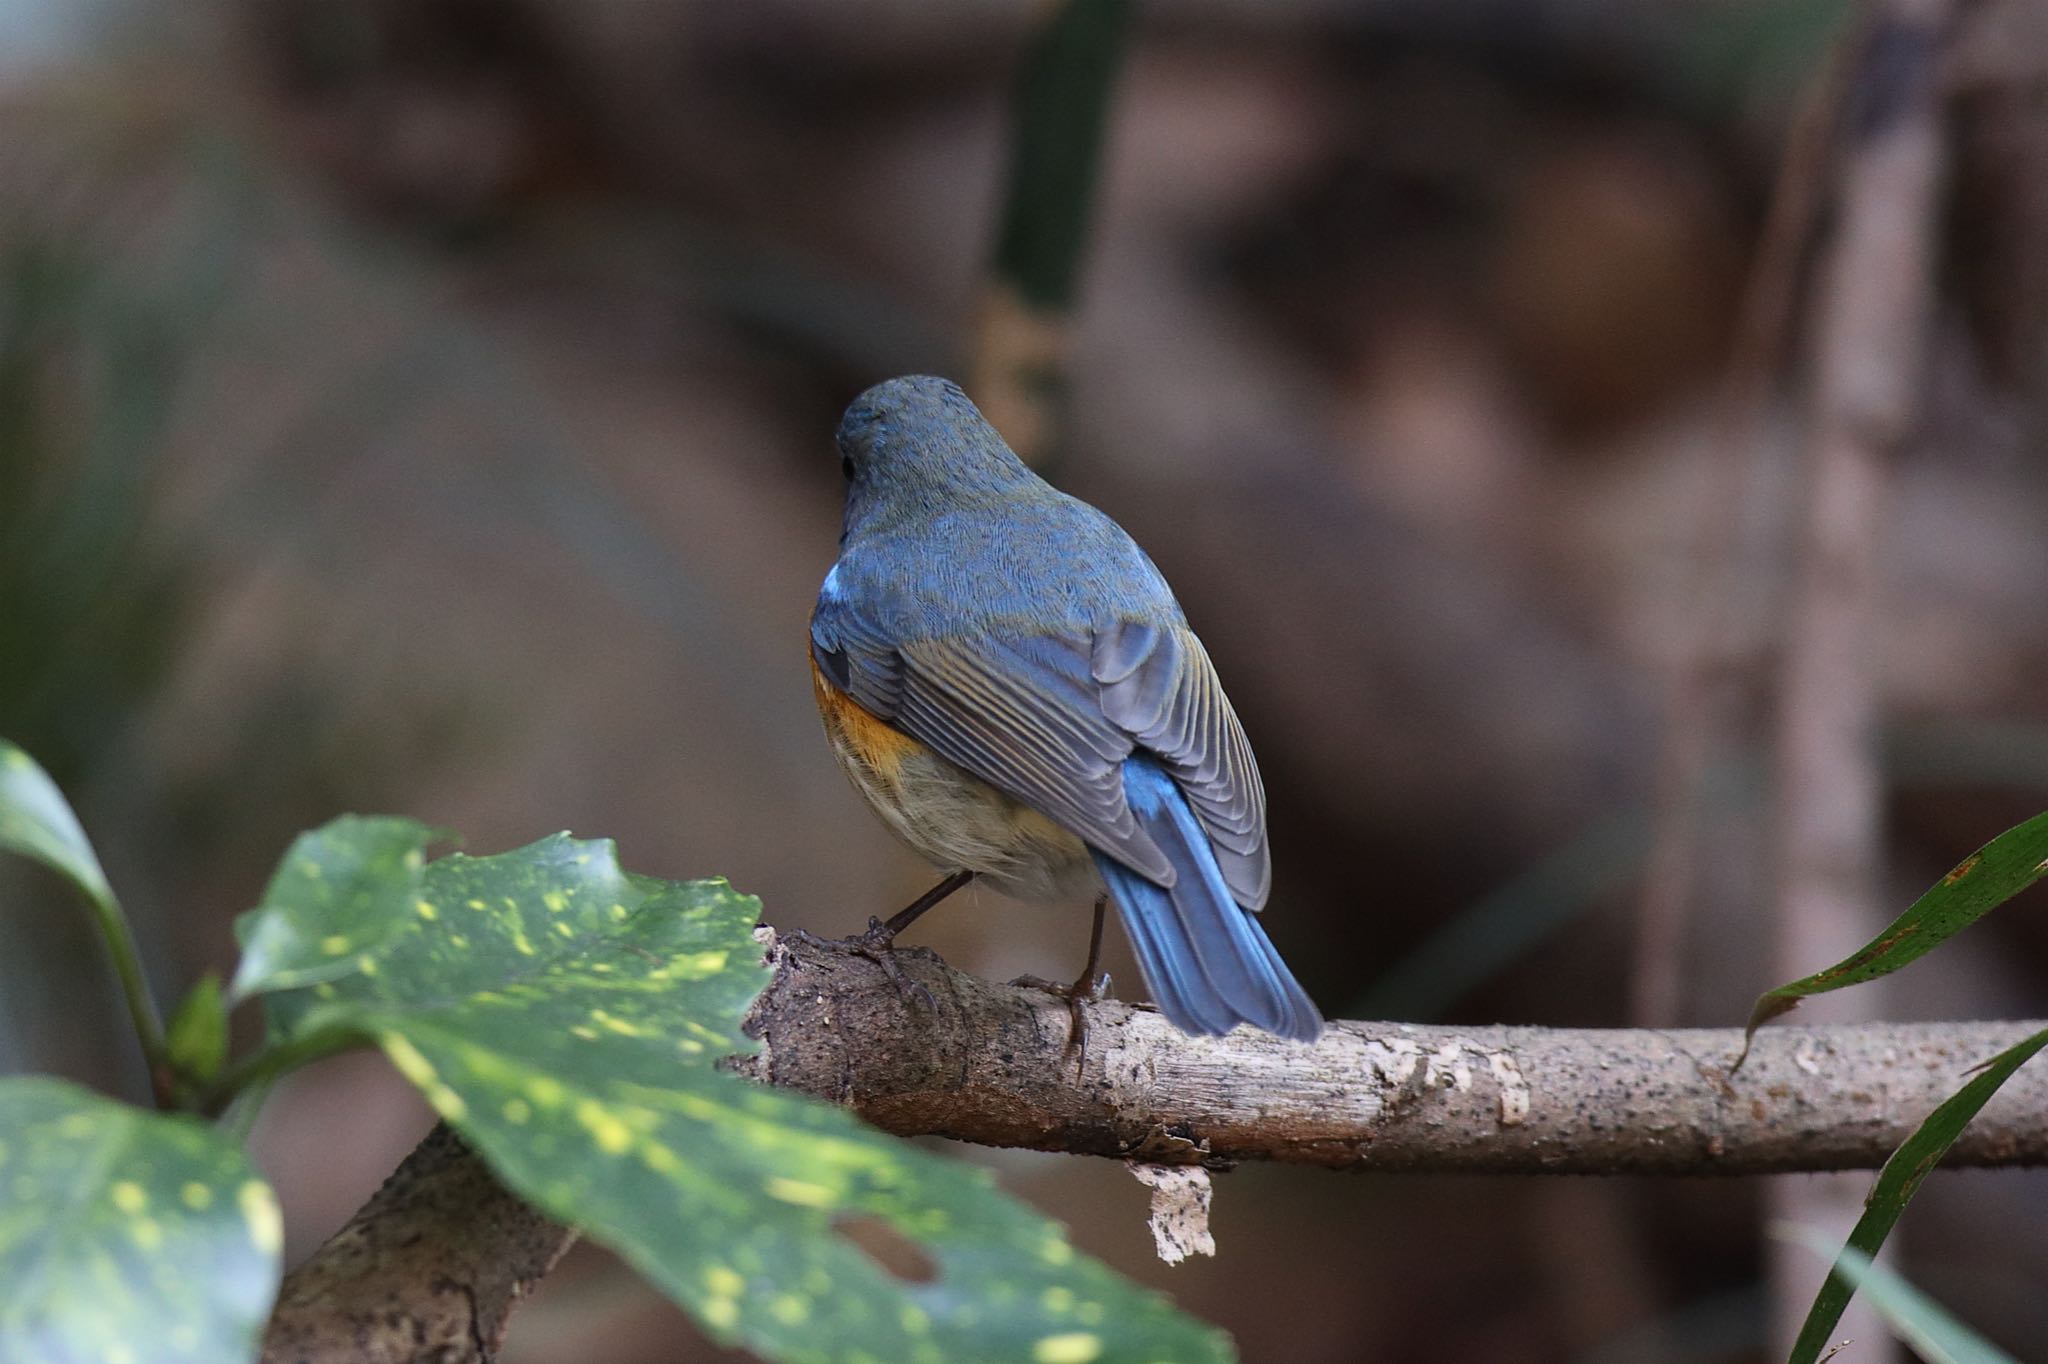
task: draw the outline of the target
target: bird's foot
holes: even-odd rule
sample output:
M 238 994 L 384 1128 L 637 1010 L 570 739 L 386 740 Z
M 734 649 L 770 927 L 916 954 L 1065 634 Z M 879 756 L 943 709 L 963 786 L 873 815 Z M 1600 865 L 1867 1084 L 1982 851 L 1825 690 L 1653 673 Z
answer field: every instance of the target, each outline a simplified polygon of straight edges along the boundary
M 936 1009 L 935 997 L 925 984 L 910 979 L 897 959 L 893 944 L 896 937 L 926 912 L 972 880 L 977 873 L 964 869 L 955 871 L 885 922 L 871 916 L 866 932 L 843 939 L 826 941 L 806 932 L 801 935 L 815 944 L 835 946 L 874 961 L 906 1000 L 920 1002 L 928 1009 Z
M 872 961 L 878 965 L 903 998 L 921 1004 L 928 1009 L 936 1009 L 936 1001 L 930 989 L 923 983 L 912 979 L 904 970 L 892 945 L 900 929 L 871 916 L 867 931 L 842 939 L 830 940 L 830 944 Z
M 1108 972 L 1094 973 L 1092 959 L 1089 970 L 1076 980 L 1068 983 L 1053 982 L 1034 975 L 1022 975 L 1008 982 L 1011 986 L 1038 990 L 1065 1000 L 1069 1012 L 1070 1026 L 1065 1052 L 1073 1052 L 1085 1057 L 1087 1026 L 1084 1005 L 1106 999 L 1112 981 Z

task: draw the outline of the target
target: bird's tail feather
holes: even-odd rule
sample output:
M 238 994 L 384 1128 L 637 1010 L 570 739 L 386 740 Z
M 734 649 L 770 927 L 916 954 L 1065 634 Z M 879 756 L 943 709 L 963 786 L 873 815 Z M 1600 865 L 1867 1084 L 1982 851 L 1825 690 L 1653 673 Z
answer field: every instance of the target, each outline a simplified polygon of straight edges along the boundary
M 1129 807 L 1175 869 L 1175 884 L 1164 888 L 1104 854 L 1094 858 L 1110 889 L 1155 1004 L 1178 1029 L 1196 1035 L 1222 1034 L 1241 1021 L 1279 1036 L 1312 1042 L 1319 1035 L 1323 1019 L 1281 959 L 1254 914 L 1237 905 L 1225 884 L 1207 836 L 1177 785 L 1165 770 L 1147 758 L 1132 757 L 1122 766 Z

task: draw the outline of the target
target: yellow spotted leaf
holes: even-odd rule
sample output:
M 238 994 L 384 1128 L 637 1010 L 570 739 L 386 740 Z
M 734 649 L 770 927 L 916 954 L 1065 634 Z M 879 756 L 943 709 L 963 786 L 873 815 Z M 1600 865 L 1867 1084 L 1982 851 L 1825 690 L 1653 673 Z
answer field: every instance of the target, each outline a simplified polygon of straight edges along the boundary
M 868 1128 L 839 1108 L 737 1079 L 716 1063 L 754 1048 L 740 1022 L 769 977 L 754 932 L 760 904 L 720 881 L 667 882 L 622 871 L 611 843 L 557 836 L 496 857 L 453 856 L 415 866 L 384 824 L 364 821 L 319 831 L 325 868 L 355 867 L 352 880 L 327 886 L 327 903 L 346 910 L 331 926 L 294 899 L 291 940 L 335 962 L 307 976 L 304 955 L 278 959 L 279 977 L 243 971 L 244 991 L 268 994 L 274 1042 L 345 1032 L 377 1044 L 513 1190 L 616 1250 L 694 1315 L 710 1335 L 770 1358 L 836 1364 L 1010 1359 L 1057 1364 L 1218 1364 L 1233 1357 L 1227 1338 L 1073 1249 L 1058 1226 L 998 1191 L 987 1175 Z M 930 1263 L 930 1275 L 892 1273 L 856 1239 L 875 1227 Z M 372 841 L 372 854 L 352 857 L 332 843 L 355 836 Z M 267 903 L 244 925 L 245 941 L 263 941 Z M 298 895 L 289 857 L 276 882 Z M 326 939 L 346 935 L 347 949 L 328 953 Z M 415 849 L 433 835 L 414 825 Z
M 281 1227 L 276 1201 L 237 1144 L 198 1119 L 149 1113 L 45 1076 L 0 1078 L 0 1286 L 0 1361 L 87 1360 L 134 1364 L 209 1364 L 252 1359 L 278 1286 Z
M 404 818 L 345 816 L 298 838 L 273 876 L 260 907 L 236 923 L 243 956 L 230 991 L 231 999 L 308 984 L 354 973 L 358 956 L 381 946 L 387 938 L 406 927 L 425 864 L 424 848 L 447 835 Z

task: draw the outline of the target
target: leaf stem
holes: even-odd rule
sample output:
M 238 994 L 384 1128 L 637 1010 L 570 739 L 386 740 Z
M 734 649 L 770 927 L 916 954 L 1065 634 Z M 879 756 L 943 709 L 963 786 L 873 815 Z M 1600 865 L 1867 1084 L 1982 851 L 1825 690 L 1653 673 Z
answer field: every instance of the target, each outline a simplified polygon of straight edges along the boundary
M 137 947 L 125 916 L 111 894 L 86 891 L 86 897 L 92 907 L 102 937 L 120 983 L 125 1003 L 145 1058 L 153 1099 L 159 1110 L 176 1108 L 176 1077 L 170 1058 L 161 1014 L 144 973 Z
M 290 1071 L 320 1059 L 368 1044 L 368 1039 L 355 1028 L 332 1027 L 316 1029 L 284 1043 L 266 1045 L 226 1069 L 221 1076 L 201 1092 L 197 1108 L 208 1117 L 219 1117 L 230 1103 L 245 1092 L 265 1087 Z

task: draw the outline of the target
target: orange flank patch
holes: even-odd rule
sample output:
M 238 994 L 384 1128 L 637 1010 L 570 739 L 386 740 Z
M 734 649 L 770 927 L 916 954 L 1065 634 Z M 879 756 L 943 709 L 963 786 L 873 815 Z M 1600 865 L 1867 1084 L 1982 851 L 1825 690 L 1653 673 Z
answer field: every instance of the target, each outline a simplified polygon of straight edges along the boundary
M 904 760 L 928 751 L 923 744 L 880 719 L 839 690 L 821 672 L 814 657 L 810 661 L 816 700 L 825 728 L 842 762 L 857 767 L 856 781 L 862 773 L 891 786 L 898 782 Z
M 938 757 L 925 743 L 904 733 L 856 703 L 821 673 L 812 659 L 815 696 L 833 752 L 855 789 L 895 834 L 934 865 L 948 870 L 975 869 L 1010 894 L 1042 900 L 1062 893 L 1069 882 L 1092 884 L 1093 870 L 1085 844 L 1073 834 L 970 773 Z

